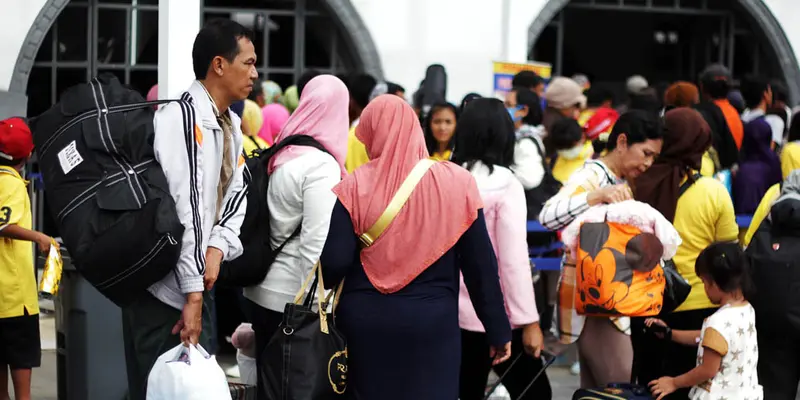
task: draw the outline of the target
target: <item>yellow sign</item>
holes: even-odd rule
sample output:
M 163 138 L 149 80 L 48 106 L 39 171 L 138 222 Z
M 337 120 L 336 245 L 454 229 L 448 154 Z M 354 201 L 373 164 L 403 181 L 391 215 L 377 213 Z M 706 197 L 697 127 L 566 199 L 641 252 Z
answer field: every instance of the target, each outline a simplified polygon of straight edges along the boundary
M 552 65 L 547 63 L 537 62 L 520 63 L 500 62 L 493 62 L 494 84 L 494 89 L 495 95 L 502 98 L 508 92 L 512 89 L 512 80 L 515 75 L 522 71 L 531 71 L 535 73 L 546 80 L 550 79 L 552 72 Z

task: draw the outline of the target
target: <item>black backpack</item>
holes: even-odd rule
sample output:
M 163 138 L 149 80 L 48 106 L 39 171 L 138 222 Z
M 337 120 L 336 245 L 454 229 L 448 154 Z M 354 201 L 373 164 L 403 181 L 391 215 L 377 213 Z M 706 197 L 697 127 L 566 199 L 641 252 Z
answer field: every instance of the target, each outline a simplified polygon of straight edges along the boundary
M 770 212 L 771 219 L 765 219 L 759 227 L 745 251 L 751 260 L 751 274 L 755 289 L 750 300 L 756 311 L 758 328 L 766 327 L 771 330 L 779 330 L 789 335 L 800 334 L 800 199 L 787 199 L 774 204 Z
M 166 276 L 177 263 L 183 231 L 164 173 L 155 159 L 153 147 L 154 133 L 154 106 L 168 101 L 146 102 L 139 93 L 124 86 L 114 76 L 106 75 L 87 83 L 76 85 L 65 92 L 58 103 L 30 123 L 44 185 L 46 203 L 76 269 L 101 293 L 119 306 L 127 305 L 154 283 Z M 188 103 L 182 102 L 187 121 L 194 118 Z M 193 133 L 188 127 L 187 140 L 193 140 Z
M 300 233 L 302 223 L 285 242 L 275 249 L 270 246 L 270 222 L 267 198 L 267 191 L 270 177 L 267 171 L 267 166 L 271 158 L 281 149 L 287 146 L 307 146 L 316 148 L 324 152 L 328 153 L 326 149 L 312 137 L 305 135 L 293 135 L 267 149 L 256 151 L 253 157 L 247 159 L 244 176 L 244 180 L 247 185 L 247 205 L 245 217 L 242 223 L 239 238 L 242 244 L 244 251 L 242 255 L 235 259 L 224 263 L 221 267 L 218 279 L 219 283 L 226 286 L 239 287 L 253 286 L 262 282 L 265 278 L 272 264 L 285 245 Z
M 540 212 L 547 201 L 558 193 L 562 186 L 561 182 L 553 177 L 552 168 L 555 163 L 555 156 L 550 163 L 547 163 L 544 149 L 542 149 L 538 141 L 531 137 L 521 138 L 521 140 L 529 139 L 533 142 L 542 160 L 542 166 L 545 172 L 540 185 L 534 188 L 525 191 L 528 220 L 537 220 Z

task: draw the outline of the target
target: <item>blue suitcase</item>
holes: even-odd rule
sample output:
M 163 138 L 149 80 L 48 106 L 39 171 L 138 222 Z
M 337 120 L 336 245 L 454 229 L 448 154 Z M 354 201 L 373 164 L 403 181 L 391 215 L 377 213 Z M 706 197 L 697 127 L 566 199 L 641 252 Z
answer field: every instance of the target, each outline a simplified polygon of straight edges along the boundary
M 647 388 L 641 386 L 628 383 L 620 383 L 618 384 L 609 384 L 606 388 L 590 389 L 580 389 L 574 393 L 572 400 L 654 400 Z

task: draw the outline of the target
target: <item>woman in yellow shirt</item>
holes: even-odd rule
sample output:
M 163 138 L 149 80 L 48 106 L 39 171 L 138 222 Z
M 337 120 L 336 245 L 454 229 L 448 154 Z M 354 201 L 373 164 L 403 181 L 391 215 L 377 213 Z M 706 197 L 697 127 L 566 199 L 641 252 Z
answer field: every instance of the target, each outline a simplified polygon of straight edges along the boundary
M 712 143 L 710 128 L 699 112 L 682 106 L 666 113 L 664 143 L 661 154 L 654 164 L 636 180 L 634 187 L 635 198 L 651 205 L 671 221 L 683 240 L 673 260 L 678 271 L 692 286 L 690 295 L 676 311 L 663 317 L 671 328 L 683 330 L 700 330 L 705 319 L 716 311 L 716 307 L 706 296 L 702 281 L 695 275 L 695 262 L 701 251 L 713 243 L 723 241 L 736 241 L 738 232 L 732 201 L 725 187 L 716 179 L 705 177 L 694 178 L 688 171 L 696 172 L 700 169 L 703 156 Z M 674 343 L 652 342 L 652 338 L 646 335 L 633 338 L 638 381 L 645 384 L 662 376 L 677 376 L 691 370 L 696 364 L 696 348 L 682 346 Z M 643 320 L 632 321 L 632 332 L 641 332 Z M 682 391 L 670 398 L 688 398 L 688 390 Z M 681 194 L 681 186 L 690 181 L 685 191 Z
M 788 137 L 785 145 L 781 151 L 780 157 L 782 174 L 785 180 L 793 170 L 800 168 L 800 112 L 794 114 L 791 121 Z
M 442 161 L 448 161 L 451 157 L 458 114 L 456 106 L 449 103 L 439 103 L 432 107 L 423 125 L 426 144 L 431 159 Z

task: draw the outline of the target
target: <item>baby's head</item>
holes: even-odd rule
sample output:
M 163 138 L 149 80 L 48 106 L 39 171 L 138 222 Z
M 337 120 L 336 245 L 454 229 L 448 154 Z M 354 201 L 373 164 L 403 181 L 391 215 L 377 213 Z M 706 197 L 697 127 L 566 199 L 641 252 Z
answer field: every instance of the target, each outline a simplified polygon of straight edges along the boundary
M 724 297 L 731 296 L 737 297 L 749 295 L 752 286 L 749 273 L 749 260 L 737 242 L 719 242 L 709 246 L 701 252 L 696 261 L 695 273 L 703 281 L 705 292 L 713 304 L 721 304 Z
M 255 333 L 250 323 L 241 323 L 234 332 L 231 339 L 232 344 L 236 349 L 240 350 L 243 354 L 255 358 Z

